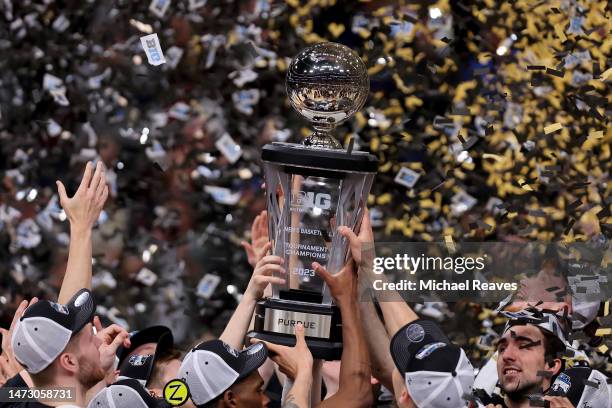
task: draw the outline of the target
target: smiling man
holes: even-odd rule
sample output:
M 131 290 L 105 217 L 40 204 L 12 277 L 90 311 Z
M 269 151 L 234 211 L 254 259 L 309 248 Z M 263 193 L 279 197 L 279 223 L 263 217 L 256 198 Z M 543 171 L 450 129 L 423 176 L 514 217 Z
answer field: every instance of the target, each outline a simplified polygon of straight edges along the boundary
M 510 318 L 498 343 L 497 371 L 500 387 L 505 395 L 504 399 L 507 408 L 526 408 L 531 406 L 530 396 L 541 395 L 549 389 L 556 376 L 562 371 L 563 365 L 560 355 L 566 348 L 566 343 L 562 320 L 554 314 L 530 311 L 524 311 L 517 313 L 503 313 Z

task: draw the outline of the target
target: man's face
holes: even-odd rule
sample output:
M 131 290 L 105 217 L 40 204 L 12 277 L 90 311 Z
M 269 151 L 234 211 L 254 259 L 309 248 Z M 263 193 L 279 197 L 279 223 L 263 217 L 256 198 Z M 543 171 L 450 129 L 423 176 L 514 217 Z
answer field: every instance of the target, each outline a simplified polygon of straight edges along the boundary
M 550 381 L 544 376 L 538 376 L 538 371 L 550 370 L 545 360 L 544 336 L 540 329 L 532 325 L 512 326 L 503 336 L 498 343 L 499 356 L 497 362 L 497 368 L 499 380 L 502 389 L 512 398 L 512 395 L 523 396 L 540 388 L 547 387 Z
M 235 395 L 238 408 L 267 408 L 270 400 L 264 391 L 264 381 L 256 369 L 254 372 L 244 379 L 231 387 L 231 389 Z
M 77 377 L 80 383 L 86 388 L 90 388 L 104 379 L 105 374 L 100 365 L 100 359 L 99 348 L 101 344 L 101 340 L 94 335 L 92 323 L 88 323 L 78 335 L 78 344 L 75 351 L 79 365 L 79 370 Z

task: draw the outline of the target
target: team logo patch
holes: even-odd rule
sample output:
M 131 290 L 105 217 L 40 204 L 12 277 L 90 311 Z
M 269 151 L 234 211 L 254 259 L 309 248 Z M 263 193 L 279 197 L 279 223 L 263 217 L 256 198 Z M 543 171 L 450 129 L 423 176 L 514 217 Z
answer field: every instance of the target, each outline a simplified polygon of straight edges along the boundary
M 129 358 L 129 364 L 133 366 L 141 366 L 145 364 L 150 356 L 152 355 L 134 355 Z
M 86 303 L 88 301 L 89 297 L 89 293 L 87 292 L 82 292 L 77 298 L 74 303 L 75 307 L 79 307 Z
M 52 302 L 50 301 L 49 303 L 53 309 L 60 313 L 67 315 L 69 314 L 69 312 L 66 306 L 58 303 Z
M 560 392 L 563 394 L 567 394 L 567 393 L 571 387 L 571 381 L 570 377 L 566 374 L 565 373 L 561 373 L 557 378 L 552 386 L 552 391 L 556 392 Z
M 223 345 L 227 351 L 235 357 L 238 358 L 239 355 L 237 351 L 233 348 L 224 342 L 222 342 Z
M 426 357 L 428 356 L 434 351 L 447 345 L 446 343 L 438 342 L 436 343 L 432 343 L 425 346 L 421 348 L 417 354 L 416 353 L 415 358 L 421 360 Z
M 263 348 L 263 344 L 259 343 L 256 343 L 256 344 L 247 349 L 246 352 L 247 355 L 252 355 L 257 353 Z
M 424 328 L 420 325 L 415 323 L 408 326 L 405 331 L 406 336 L 409 341 L 415 343 L 421 342 L 424 338 L 425 334 L 425 332 Z

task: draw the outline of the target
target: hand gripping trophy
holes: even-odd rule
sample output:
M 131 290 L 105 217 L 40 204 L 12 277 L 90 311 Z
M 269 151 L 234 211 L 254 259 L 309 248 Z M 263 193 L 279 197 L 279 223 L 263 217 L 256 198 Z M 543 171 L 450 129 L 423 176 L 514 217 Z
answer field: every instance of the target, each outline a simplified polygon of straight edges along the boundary
M 331 274 L 339 272 L 347 259 L 348 243 L 337 231 L 338 226 L 347 226 L 355 230 L 359 228 L 368 196 L 378 165 L 377 159 L 373 155 L 363 152 L 346 152 L 332 135 L 333 129 L 361 109 L 368 95 L 369 83 L 366 67 L 357 54 L 347 47 L 337 43 L 320 43 L 302 51 L 292 61 L 287 72 L 286 87 L 292 106 L 313 124 L 314 132 L 304 140 L 303 144 L 274 143 L 263 146 L 262 159 L 265 177 L 270 238 L 274 255 L 283 256 L 287 273 L 285 285 L 274 285 L 272 297 L 259 302 L 256 309 L 254 329 L 247 336 L 279 344 L 293 345 L 295 323 L 303 323 L 309 347 L 314 357 L 330 360 L 340 359 L 342 351 L 341 320 L 340 315 L 323 280 L 315 274 L 311 264 L 315 261 L 326 267 Z

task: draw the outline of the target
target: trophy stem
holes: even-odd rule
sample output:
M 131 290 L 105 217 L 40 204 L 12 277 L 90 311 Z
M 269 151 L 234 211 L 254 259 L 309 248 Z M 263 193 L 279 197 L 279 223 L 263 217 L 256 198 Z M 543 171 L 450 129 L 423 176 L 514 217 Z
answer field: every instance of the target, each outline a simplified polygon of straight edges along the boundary
M 332 127 L 328 128 L 320 128 L 319 126 L 315 126 L 315 131 L 305 139 L 304 139 L 303 143 L 305 146 L 317 148 L 336 149 L 342 149 L 342 146 L 340 144 L 331 134 Z

